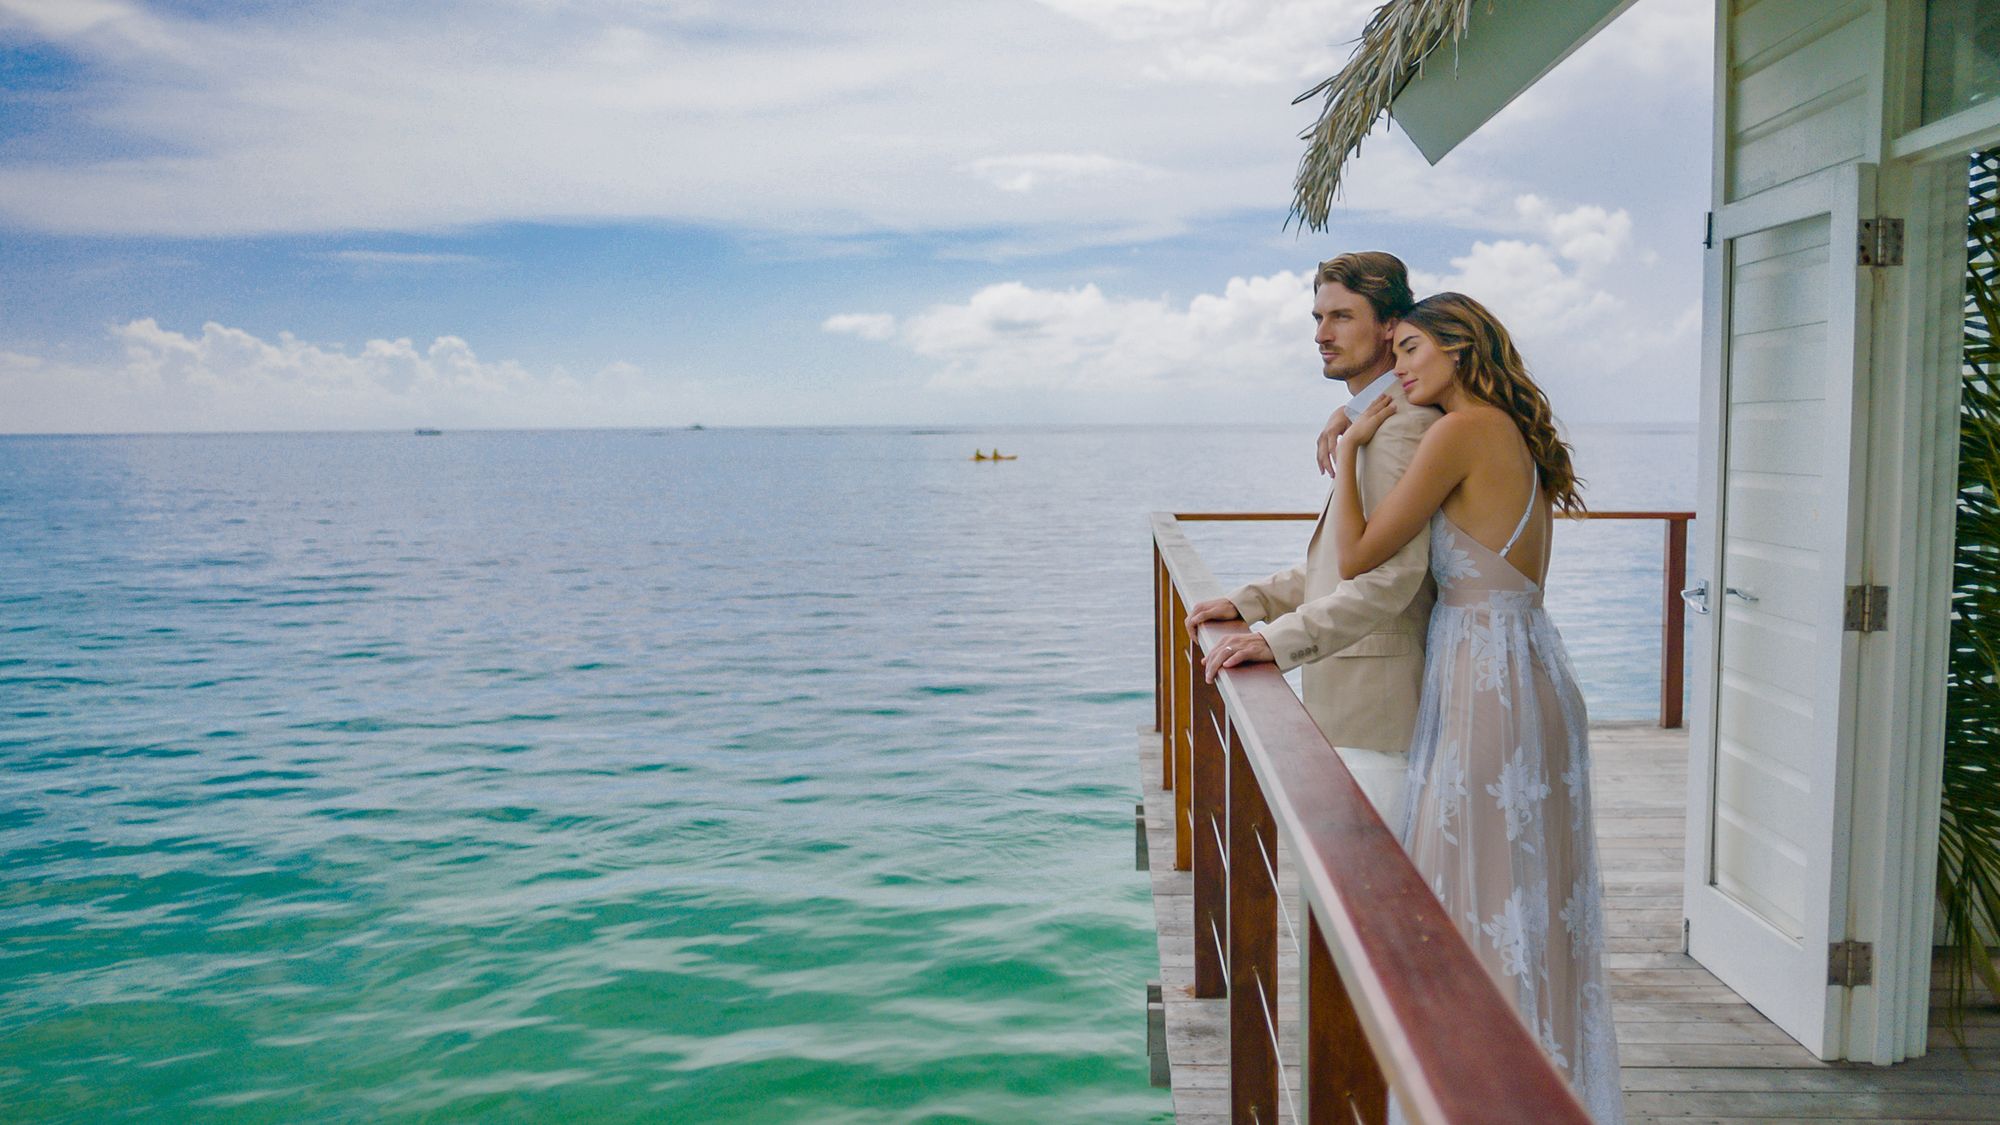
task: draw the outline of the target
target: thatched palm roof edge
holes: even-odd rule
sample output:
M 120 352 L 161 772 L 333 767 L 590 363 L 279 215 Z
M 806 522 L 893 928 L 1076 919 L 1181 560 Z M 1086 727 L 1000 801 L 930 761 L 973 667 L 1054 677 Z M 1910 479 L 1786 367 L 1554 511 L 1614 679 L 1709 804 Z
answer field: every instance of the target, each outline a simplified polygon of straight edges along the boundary
M 1390 0 L 1375 11 L 1344 69 L 1294 99 L 1296 105 L 1323 94 L 1325 99 L 1318 121 L 1299 135 L 1308 145 L 1299 166 L 1290 216 L 1316 232 L 1325 229 L 1333 201 L 1338 196 L 1345 164 L 1409 80 L 1420 72 L 1425 59 L 1447 40 L 1455 46 L 1464 35 L 1475 0 Z

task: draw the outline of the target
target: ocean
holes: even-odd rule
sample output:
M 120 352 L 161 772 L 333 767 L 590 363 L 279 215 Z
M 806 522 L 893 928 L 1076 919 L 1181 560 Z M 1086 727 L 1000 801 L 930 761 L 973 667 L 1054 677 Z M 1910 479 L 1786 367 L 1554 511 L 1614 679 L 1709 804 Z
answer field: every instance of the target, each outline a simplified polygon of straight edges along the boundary
M 1137 730 L 1152 719 L 1149 510 L 1316 510 L 1324 493 L 1305 428 L 786 429 L 0 438 L 0 1121 L 1031 1122 L 1170 1120 L 1170 1098 L 1147 1085 L 1143 984 L 1158 973 L 1147 882 L 1132 866 Z M 1661 528 L 1598 523 L 1561 528 L 1549 599 L 1596 718 L 1652 718 L 1657 706 Z M 1692 507 L 1692 427 L 1576 430 L 1579 464 L 1597 508 Z M 1225 583 L 1297 561 L 1310 524 L 1201 525 L 1192 536 Z M 996 445 L 1019 461 L 970 462 Z

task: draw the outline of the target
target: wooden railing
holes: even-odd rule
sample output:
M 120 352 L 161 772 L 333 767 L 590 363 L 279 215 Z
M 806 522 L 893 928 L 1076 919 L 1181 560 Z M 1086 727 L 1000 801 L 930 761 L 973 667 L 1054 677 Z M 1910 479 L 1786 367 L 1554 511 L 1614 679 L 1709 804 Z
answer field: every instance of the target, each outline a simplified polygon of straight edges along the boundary
M 1174 791 L 1175 868 L 1193 871 L 1194 995 L 1228 998 L 1230 1106 L 1232 1122 L 1384 1123 L 1391 1090 L 1411 1122 L 1588 1125 L 1588 1115 L 1493 981 L 1275 666 L 1265 662 L 1225 670 L 1209 685 L 1200 674 L 1202 654 L 1226 637 L 1248 632 L 1242 621 L 1204 623 L 1191 636 L 1183 624 L 1189 606 L 1223 592 L 1178 525 L 1183 519 L 1298 519 L 1289 513 L 1159 515 L 1153 517 L 1156 629 L 1156 694 L 1163 788 Z M 1277 983 L 1281 916 L 1301 959 L 1301 1090 L 1288 1086 L 1280 1050 Z M 1280 838 L 1297 858 L 1303 931 L 1285 908 L 1277 874 Z M 1680 559 L 1687 513 L 1607 513 L 1599 518 L 1668 518 L 1671 559 Z M 1679 606 L 1678 577 L 1669 577 L 1670 605 Z
M 1683 725 L 1685 608 L 1681 595 L 1686 580 L 1687 524 L 1696 517 L 1692 511 L 1609 511 L 1583 513 L 1582 520 L 1661 521 L 1666 529 L 1662 567 L 1661 659 L 1659 683 L 1659 726 L 1676 730 Z M 1257 522 L 1318 519 L 1318 512 L 1255 512 L 1233 513 L 1193 512 L 1173 514 L 1173 519 L 1183 522 L 1227 521 Z

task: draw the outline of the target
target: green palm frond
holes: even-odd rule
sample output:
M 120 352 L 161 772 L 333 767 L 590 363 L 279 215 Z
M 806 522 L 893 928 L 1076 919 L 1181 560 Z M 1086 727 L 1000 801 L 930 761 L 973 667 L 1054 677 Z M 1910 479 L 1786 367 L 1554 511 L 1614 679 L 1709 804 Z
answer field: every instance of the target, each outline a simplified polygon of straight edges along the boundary
M 1938 889 L 1949 951 L 1946 963 L 1946 1025 L 1961 1042 L 1966 999 L 1976 981 L 2000 1000 L 2000 976 L 1985 939 L 2000 932 L 2000 343 L 1994 332 L 2000 324 L 2000 152 L 1975 153 L 1971 161 L 1960 434 L 1960 470 L 1957 508 Z

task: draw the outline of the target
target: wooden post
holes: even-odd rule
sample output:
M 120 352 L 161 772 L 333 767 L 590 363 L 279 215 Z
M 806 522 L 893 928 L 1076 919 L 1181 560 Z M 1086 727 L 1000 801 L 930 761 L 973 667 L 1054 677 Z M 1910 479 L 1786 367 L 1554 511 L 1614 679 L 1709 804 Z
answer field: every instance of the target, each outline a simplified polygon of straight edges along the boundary
M 1171 612 L 1173 600 L 1171 579 L 1156 541 L 1154 548 L 1155 640 L 1154 644 L 1156 699 L 1155 730 L 1161 733 L 1162 760 L 1161 765 L 1162 789 L 1169 790 L 1174 788 L 1171 722 L 1172 676 L 1171 646 L 1173 634 Z
M 1275 825 L 1241 741 L 1231 738 L 1228 759 L 1228 962 L 1231 1114 L 1233 1123 L 1275 1123 L 1281 1119 L 1279 1084 L 1281 1079 L 1276 1037 L 1278 1009 L 1277 956 L 1277 891 L 1273 879 L 1277 855 Z
M 1217 730 L 1228 730 L 1219 691 L 1198 676 L 1194 680 L 1193 753 L 1188 785 L 1194 824 L 1193 863 L 1194 995 L 1199 998 L 1223 997 L 1228 988 L 1222 944 L 1229 932 L 1230 882 L 1226 856 L 1217 833 L 1227 832 L 1227 743 Z
M 1163 728 L 1164 697 L 1162 672 L 1165 665 L 1162 656 L 1161 625 L 1164 614 L 1164 601 L 1161 581 L 1164 567 L 1156 541 L 1153 547 L 1153 606 L 1155 633 L 1153 649 L 1155 678 L 1155 721 L 1153 730 L 1157 732 Z
M 1687 523 L 1681 519 L 1667 519 L 1664 573 L 1660 727 L 1675 730 L 1683 725 L 1683 701 L 1685 606 L 1679 593 L 1686 583 Z
M 1172 654 L 1173 689 L 1169 719 L 1176 786 L 1174 790 L 1175 870 L 1190 870 L 1192 866 L 1192 835 L 1190 829 L 1190 783 L 1192 758 L 1193 686 L 1199 678 L 1196 653 L 1184 624 L 1187 612 L 1176 589 L 1170 601 L 1170 612 L 1174 643 Z
M 1338 974 L 1316 912 L 1307 907 L 1308 923 L 1301 989 L 1304 1005 L 1301 1021 L 1304 1031 L 1304 1118 L 1313 1125 L 1384 1125 L 1387 1118 L 1387 1084 L 1362 1030 L 1346 988 Z

